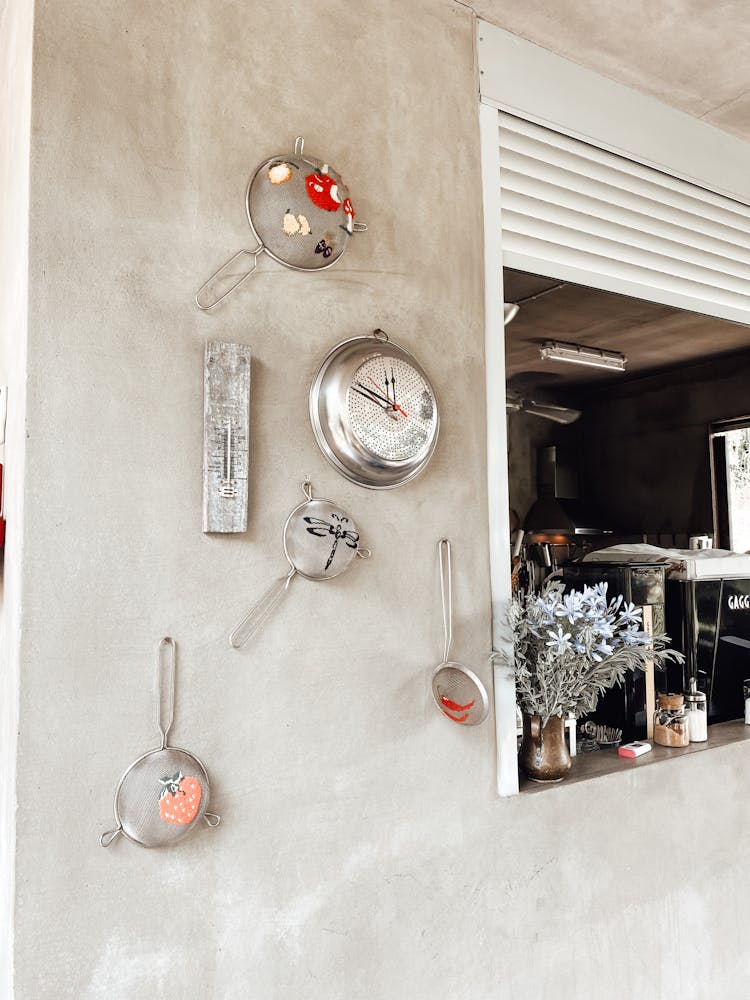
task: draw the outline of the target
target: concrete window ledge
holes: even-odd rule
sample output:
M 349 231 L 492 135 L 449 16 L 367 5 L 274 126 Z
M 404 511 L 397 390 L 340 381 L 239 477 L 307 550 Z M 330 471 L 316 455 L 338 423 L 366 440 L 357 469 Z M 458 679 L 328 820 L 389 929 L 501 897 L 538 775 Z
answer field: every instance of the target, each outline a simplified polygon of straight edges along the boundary
M 737 743 L 750 742 L 750 725 L 745 725 L 743 721 L 731 721 L 710 726 L 708 732 L 708 741 L 703 743 L 692 743 L 686 748 L 666 748 L 652 743 L 652 751 L 636 759 L 628 759 L 619 756 L 616 750 L 606 750 L 585 754 L 579 754 L 572 758 L 572 769 L 566 778 L 556 783 L 537 783 L 521 777 L 520 790 L 523 795 L 546 791 L 567 786 L 618 772 L 626 772 L 638 768 L 665 763 L 671 760 Z

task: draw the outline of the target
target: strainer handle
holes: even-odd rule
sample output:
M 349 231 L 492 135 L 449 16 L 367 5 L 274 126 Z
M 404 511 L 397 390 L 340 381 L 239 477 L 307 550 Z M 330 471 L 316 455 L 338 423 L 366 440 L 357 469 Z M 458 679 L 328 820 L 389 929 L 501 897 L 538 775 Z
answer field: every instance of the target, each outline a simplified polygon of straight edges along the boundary
M 203 311 L 210 311 L 243 283 L 256 269 L 258 255 L 266 248 L 262 244 L 254 250 L 240 250 L 235 254 L 213 274 L 201 287 L 195 295 L 195 304 Z M 212 297 L 205 294 L 215 281 L 222 276 L 237 279 L 219 297 Z M 227 275 L 225 274 L 239 258 L 247 254 L 251 255 L 253 259 L 249 268 L 241 273 L 239 277 L 235 274 Z
M 176 645 L 175 640 L 170 637 L 163 637 L 159 643 L 157 653 L 157 679 L 158 685 L 157 724 L 162 737 L 161 749 L 165 749 L 167 745 L 167 738 L 173 722 L 174 704 Z
M 99 837 L 99 842 L 102 847 L 109 847 L 122 831 L 122 827 L 118 826 L 117 828 L 106 832 Z
M 450 651 L 452 643 L 452 583 L 451 560 L 451 544 L 448 539 L 444 538 L 439 541 L 438 546 L 440 569 L 441 596 L 444 630 L 444 653 L 443 662 L 448 663 Z
M 286 593 L 292 580 L 296 573 L 296 569 L 292 567 L 286 577 L 276 581 L 233 630 L 230 634 L 229 639 L 231 646 L 238 649 L 258 632 Z

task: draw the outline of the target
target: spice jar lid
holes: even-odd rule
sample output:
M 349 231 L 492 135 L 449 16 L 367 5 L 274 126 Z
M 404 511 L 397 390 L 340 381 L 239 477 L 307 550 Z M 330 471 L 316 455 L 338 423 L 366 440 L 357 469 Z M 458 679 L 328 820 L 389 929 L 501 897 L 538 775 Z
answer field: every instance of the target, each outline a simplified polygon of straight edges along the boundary
M 697 678 L 693 676 L 690 678 L 689 683 L 690 690 L 685 693 L 685 702 L 688 707 L 696 707 L 704 705 L 706 702 L 706 694 L 698 690 L 697 685 Z
M 705 693 L 698 691 L 685 692 L 684 699 L 686 705 L 700 705 L 706 703 L 707 698 Z
M 667 710 L 674 710 L 683 708 L 684 704 L 684 696 L 680 693 L 661 693 L 658 695 L 659 703 L 659 708 Z

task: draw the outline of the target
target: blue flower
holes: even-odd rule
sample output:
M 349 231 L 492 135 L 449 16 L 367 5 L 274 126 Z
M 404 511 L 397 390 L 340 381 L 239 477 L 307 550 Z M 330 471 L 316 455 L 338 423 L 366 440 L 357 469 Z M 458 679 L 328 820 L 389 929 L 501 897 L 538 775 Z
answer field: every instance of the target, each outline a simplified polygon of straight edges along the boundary
M 602 620 L 595 623 L 595 628 L 599 635 L 604 639 L 611 639 L 615 633 L 609 620 L 603 617 Z
M 555 653 L 561 654 L 567 651 L 571 648 L 571 637 L 570 633 L 563 633 L 562 627 L 558 626 L 557 632 L 550 630 L 546 633 L 550 636 L 550 640 L 545 643 Z
M 620 623 L 627 625 L 641 625 L 642 615 L 641 609 L 636 607 L 632 602 L 624 605 L 620 612 Z
M 557 614 L 559 613 L 560 603 L 559 595 L 553 592 L 546 597 L 538 597 L 536 604 L 538 610 L 541 614 L 543 624 L 554 624 Z
M 573 624 L 584 616 L 583 603 L 583 594 L 573 591 L 564 596 L 563 600 L 557 611 L 558 616 L 562 617 L 566 617 L 569 622 Z

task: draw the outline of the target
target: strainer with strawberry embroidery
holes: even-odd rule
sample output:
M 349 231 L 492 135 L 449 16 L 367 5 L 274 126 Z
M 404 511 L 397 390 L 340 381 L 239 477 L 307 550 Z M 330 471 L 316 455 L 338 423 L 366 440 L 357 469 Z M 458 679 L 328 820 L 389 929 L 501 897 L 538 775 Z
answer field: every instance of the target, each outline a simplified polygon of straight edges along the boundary
M 209 780 L 205 767 L 197 757 L 185 750 L 168 746 L 168 735 L 173 722 L 176 648 L 175 640 L 166 636 L 159 643 L 157 657 L 158 684 L 159 690 L 157 724 L 162 738 L 160 747 L 148 752 L 134 761 L 121 777 L 115 793 L 114 810 L 117 826 L 100 837 L 100 844 L 106 848 L 121 834 L 133 842 L 145 847 L 167 846 L 181 839 L 202 820 L 210 827 L 218 826 L 221 817 L 207 811 L 209 800 Z

